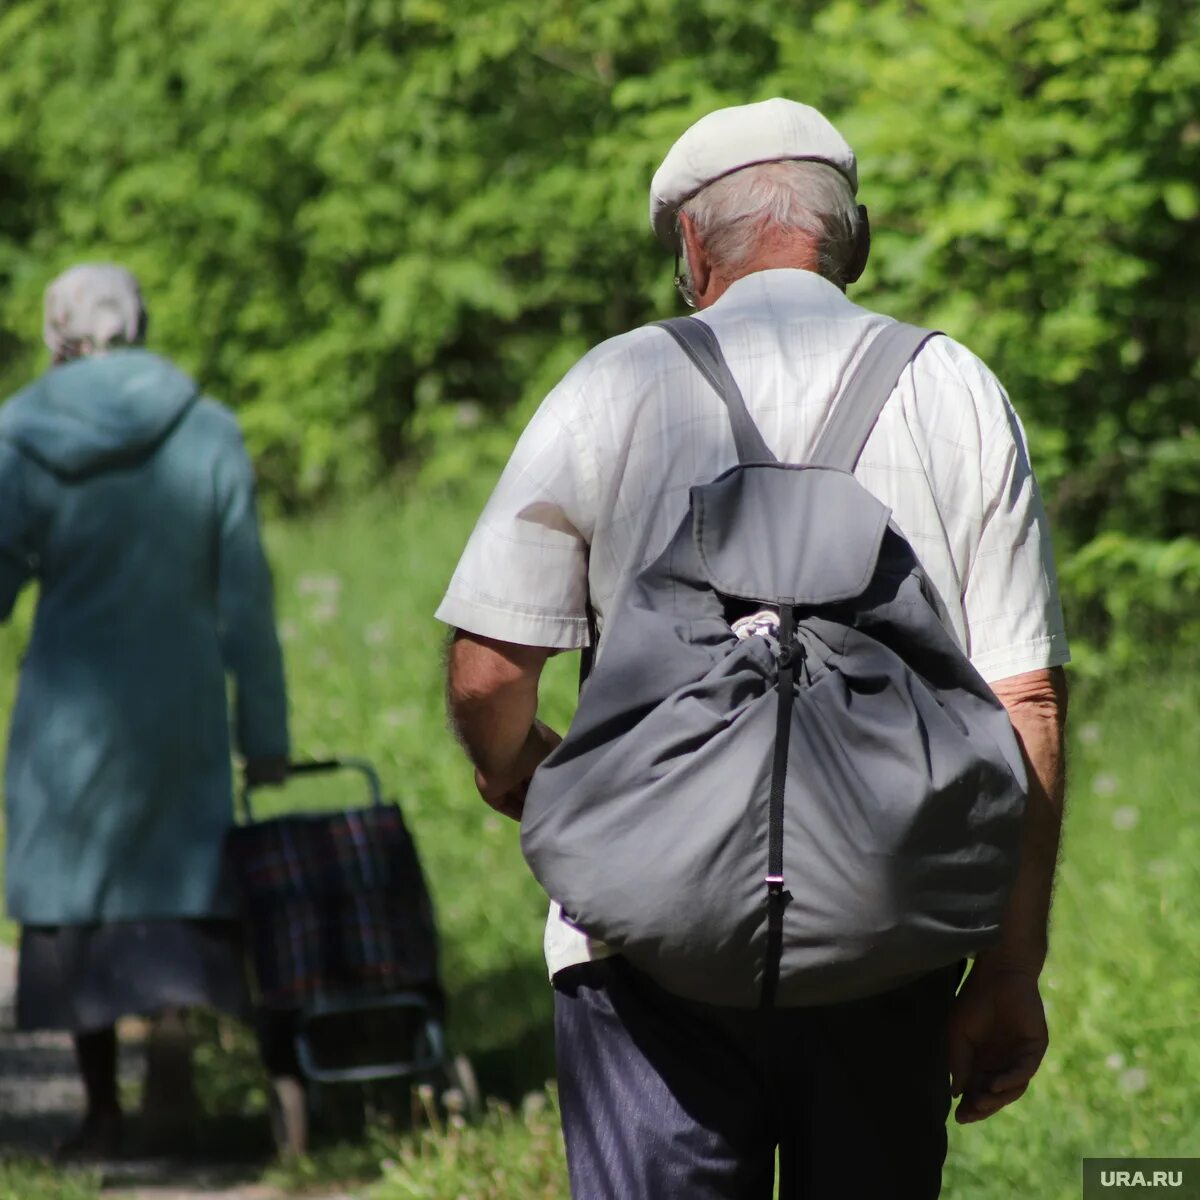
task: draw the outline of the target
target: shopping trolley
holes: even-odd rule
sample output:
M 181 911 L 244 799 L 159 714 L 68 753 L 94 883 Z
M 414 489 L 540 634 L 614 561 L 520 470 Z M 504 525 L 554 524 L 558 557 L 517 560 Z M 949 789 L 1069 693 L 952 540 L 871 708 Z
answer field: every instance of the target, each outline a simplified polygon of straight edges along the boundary
M 467 1109 L 478 1107 L 478 1093 L 468 1060 L 448 1055 L 444 1030 L 444 1002 L 438 974 L 438 942 L 433 910 L 416 849 L 397 804 L 384 801 L 378 773 L 368 761 L 356 757 L 292 763 L 289 776 L 308 776 L 351 769 L 365 777 L 370 805 L 339 811 L 296 812 L 255 820 L 249 784 L 241 792 L 242 823 L 229 830 L 225 850 L 244 925 L 264 1041 L 285 1045 L 287 1065 L 269 1064 L 273 1077 L 272 1125 L 279 1150 L 301 1154 L 307 1147 L 310 1115 L 323 1086 L 406 1079 L 457 1088 Z

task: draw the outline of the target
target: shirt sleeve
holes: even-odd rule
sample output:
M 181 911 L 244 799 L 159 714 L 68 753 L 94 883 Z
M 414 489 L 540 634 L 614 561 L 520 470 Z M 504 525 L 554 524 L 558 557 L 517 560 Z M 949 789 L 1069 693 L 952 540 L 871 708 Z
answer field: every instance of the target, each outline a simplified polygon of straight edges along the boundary
M 581 399 L 569 375 L 543 403 L 523 433 L 468 542 L 436 614 L 438 620 L 467 632 L 515 644 L 569 650 L 587 645 L 588 547 L 595 523 L 594 476 L 582 447 L 583 436 L 567 424 Z
M 992 682 L 1025 672 L 1062 665 L 1070 659 L 1046 514 L 1029 458 L 1025 435 L 1018 418 L 1002 388 L 986 373 L 999 396 L 1000 416 L 984 440 L 984 521 L 961 596 L 971 662 L 986 680 Z

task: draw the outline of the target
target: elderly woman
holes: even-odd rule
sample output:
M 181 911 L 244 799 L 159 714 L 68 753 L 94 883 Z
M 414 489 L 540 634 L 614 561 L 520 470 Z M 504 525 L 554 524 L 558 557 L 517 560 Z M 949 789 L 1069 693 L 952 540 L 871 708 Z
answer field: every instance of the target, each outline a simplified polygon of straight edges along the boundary
M 46 294 L 44 333 L 54 365 L 0 408 L 0 621 L 7 619 L 24 584 L 36 580 L 40 592 L 32 636 L 20 673 L 6 766 L 8 912 L 22 926 L 17 1001 L 19 1026 L 72 1031 L 87 1098 L 87 1115 L 71 1149 L 100 1154 L 115 1150 L 122 1120 L 117 1095 L 115 1022 L 123 1015 L 202 1005 L 244 1014 L 248 1008 L 237 931 L 222 878 L 222 840 L 231 821 L 231 763 L 227 671 L 236 683 L 236 740 L 250 775 L 263 782 L 283 777 L 288 749 L 285 681 L 274 623 L 271 582 L 257 527 L 252 469 L 234 417 L 167 361 L 141 348 L 147 322 L 138 285 L 129 272 L 111 265 L 82 265 L 58 277 Z

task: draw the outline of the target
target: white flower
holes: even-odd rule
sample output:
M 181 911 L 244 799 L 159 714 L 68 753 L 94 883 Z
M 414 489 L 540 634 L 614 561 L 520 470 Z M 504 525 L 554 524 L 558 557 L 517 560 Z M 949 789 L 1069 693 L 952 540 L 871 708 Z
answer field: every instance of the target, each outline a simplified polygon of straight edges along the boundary
M 325 598 L 336 598 L 342 590 L 342 580 L 336 575 L 305 574 L 299 577 L 296 583 L 297 594 L 301 596 L 315 596 Z
M 1107 1056 L 1105 1063 L 1111 1070 L 1118 1071 L 1124 1067 L 1125 1063 L 1125 1059 L 1123 1055 L 1117 1051 Z
M 1112 815 L 1112 823 L 1114 828 L 1120 831 L 1126 831 L 1131 829 L 1138 823 L 1139 817 L 1138 810 L 1132 806 L 1126 805 L 1117 808 Z
M 1100 728 L 1098 724 L 1094 722 L 1090 722 L 1080 727 L 1078 735 L 1081 742 L 1091 745 L 1100 741 Z
M 286 643 L 294 640 L 298 633 L 298 625 L 293 621 L 289 620 L 285 620 L 279 623 L 278 630 L 278 634 L 281 641 Z
M 1149 1076 L 1147 1070 L 1141 1067 L 1133 1067 L 1123 1071 L 1118 1080 L 1121 1090 L 1129 1094 L 1136 1094 L 1145 1090 L 1149 1083 Z
M 1096 795 L 1105 796 L 1112 795 L 1116 793 L 1118 786 L 1118 782 L 1115 776 L 1109 773 L 1101 773 L 1096 776 L 1093 781 L 1093 791 Z
M 365 643 L 370 646 L 379 646 L 387 642 L 390 637 L 390 627 L 388 621 L 382 620 L 366 626 L 363 633 Z
M 310 618 L 316 623 L 322 624 L 330 622 L 337 616 L 338 606 L 335 598 L 330 597 L 315 604 L 310 611 Z

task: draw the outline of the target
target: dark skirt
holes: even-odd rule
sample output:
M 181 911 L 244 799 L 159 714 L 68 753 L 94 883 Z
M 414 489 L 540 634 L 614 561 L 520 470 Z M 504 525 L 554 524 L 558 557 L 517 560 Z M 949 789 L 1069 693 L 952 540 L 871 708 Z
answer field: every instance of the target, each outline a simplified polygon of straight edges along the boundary
M 107 1028 L 126 1015 L 151 1015 L 167 1007 L 208 1007 L 245 1019 L 252 1011 L 245 974 L 241 927 L 236 921 L 213 919 L 167 919 L 161 920 L 51 926 L 23 926 L 21 932 L 16 1004 L 19 1030 L 64 1030 L 81 1033 Z

